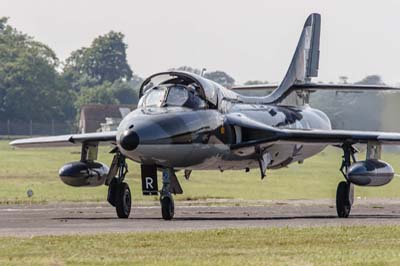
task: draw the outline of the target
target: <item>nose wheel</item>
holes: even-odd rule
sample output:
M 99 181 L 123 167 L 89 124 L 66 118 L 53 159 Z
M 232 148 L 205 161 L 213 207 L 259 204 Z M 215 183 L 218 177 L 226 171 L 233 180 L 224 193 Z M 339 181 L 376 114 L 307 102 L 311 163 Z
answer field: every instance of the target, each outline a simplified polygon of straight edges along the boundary
M 161 191 L 160 194 L 160 199 L 162 218 L 165 220 L 169 220 L 173 219 L 174 215 L 174 211 L 175 209 L 173 197 L 170 191 L 171 176 L 174 174 L 172 169 L 167 168 L 163 170 L 162 177 L 163 186 Z
M 174 209 L 175 209 L 174 205 L 174 201 L 172 195 L 168 195 L 170 196 L 164 196 L 164 197 L 160 199 L 161 206 L 162 218 L 165 220 L 170 220 L 173 218 L 174 214 Z

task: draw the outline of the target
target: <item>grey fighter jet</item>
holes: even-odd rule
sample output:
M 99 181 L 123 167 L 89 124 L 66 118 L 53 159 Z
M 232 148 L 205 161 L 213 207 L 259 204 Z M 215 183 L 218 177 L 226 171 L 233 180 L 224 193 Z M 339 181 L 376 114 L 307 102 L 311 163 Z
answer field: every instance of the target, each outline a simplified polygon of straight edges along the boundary
M 394 175 L 394 170 L 388 163 L 380 160 L 382 145 L 400 145 L 400 133 L 333 130 L 329 118 L 321 111 L 308 106 L 310 93 L 320 90 L 357 91 L 368 90 L 400 90 L 399 88 L 385 86 L 320 84 L 311 82 L 311 78 L 317 76 L 319 59 L 320 14 L 311 14 L 306 21 L 291 63 L 284 79 L 278 86 L 258 86 L 258 88 L 273 89 L 272 93 L 264 97 L 247 97 L 239 94 L 201 76 L 186 72 L 172 71 L 154 74 L 145 80 L 140 89 L 140 100 L 137 108 L 124 118 L 116 131 L 110 132 L 66 135 L 15 140 L 10 144 L 17 147 L 42 147 L 76 145 L 82 145 L 80 161 L 67 163 L 59 171 L 59 176 L 64 183 L 73 186 L 97 186 L 104 185 L 109 186 L 107 200 L 115 208 L 119 218 L 129 217 L 131 206 L 131 194 L 128 184 L 124 182 L 127 171 L 127 158 L 141 164 L 142 191 L 144 195 L 160 195 L 162 217 L 168 221 L 174 217 L 174 207 L 173 194 L 183 193 L 176 175 L 180 169 L 188 179 L 192 170 L 248 170 L 252 168 L 259 168 L 261 177 L 264 177 L 269 169 L 279 169 L 295 162 L 300 162 L 319 153 L 330 144 L 343 150 L 343 160 L 340 169 L 344 179 L 337 187 L 336 204 L 338 217 L 348 217 L 352 206 L 354 186 L 380 186 L 389 183 Z M 112 143 L 114 157 L 110 167 L 96 161 L 98 148 L 100 143 Z M 367 144 L 367 154 L 365 160 L 357 161 L 355 155 L 357 151 L 354 144 Z M 162 185 L 159 190 L 157 172 L 162 172 Z M 251 87 L 239 87 L 235 89 L 255 88 Z

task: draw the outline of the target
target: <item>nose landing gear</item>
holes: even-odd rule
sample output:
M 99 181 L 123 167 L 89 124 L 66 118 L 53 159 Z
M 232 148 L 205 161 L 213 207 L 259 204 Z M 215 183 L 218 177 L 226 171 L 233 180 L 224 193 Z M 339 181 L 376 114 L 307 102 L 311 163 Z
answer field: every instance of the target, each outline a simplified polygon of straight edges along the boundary
M 162 218 L 165 220 L 170 220 L 173 218 L 174 214 L 174 209 L 175 209 L 173 197 L 170 191 L 171 178 L 174 173 L 172 169 L 167 168 L 163 170 L 162 177 L 163 186 L 161 191 L 160 194 L 160 199 Z
M 172 195 L 165 195 L 167 196 L 163 196 L 160 200 L 161 206 L 162 218 L 165 220 L 172 220 L 172 219 L 174 215 L 174 201 Z
M 128 218 L 130 214 L 132 198 L 131 197 L 131 192 L 128 184 L 124 182 L 125 177 L 128 172 L 128 167 L 124 156 L 117 150 L 115 155 L 108 174 L 105 184 L 109 186 L 107 200 L 112 206 L 116 208 L 116 211 L 119 218 Z M 173 219 L 175 210 L 174 200 L 172 194 L 182 194 L 183 191 L 175 174 L 174 168 L 164 168 L 162 172 L 162 183 L 163 185 L 161 191 L 157 191 L 156 185 L 157 175 L 157 169 L 155 165 L 153 171 L 142 171 L 142 182 L 144 182 L 145 186 L 142 185 L 142 189 L 147 189 L 146 180 L 152 177 L 156 179 L 149 183 L 153 190 L 150 192 L 160 193 L 160 201 L 162 218 L 165 220 L 169 220 Z M 147 193 L 147 190 L 143 190 L 145 195 L 155 195 L 152 193 Z

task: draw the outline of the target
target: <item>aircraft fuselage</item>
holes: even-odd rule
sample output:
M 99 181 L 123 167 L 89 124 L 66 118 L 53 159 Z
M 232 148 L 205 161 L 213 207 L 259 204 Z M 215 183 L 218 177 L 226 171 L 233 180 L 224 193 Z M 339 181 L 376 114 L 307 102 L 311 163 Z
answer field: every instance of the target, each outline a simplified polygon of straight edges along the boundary
M 194 110 L 182 107 L 141 107 L 135 110 L 123 119 L 118 129 L 117 144 L 122 154 L 136 162 L 144 164 L 195 170 L 200 169 L 206 169 L 211 170 L 216 169 L 223 170 L 253 168 L 258 167 L 258 156 L 254 148 L 247 151 L 236 152 L 229 147 L 246 139 L 263 137 L 259 135 L 252 136 L 239 128 L 226 125 L 227 115 L 233 115 L 244 116 L 265 125 L 280 128 L 307 129 L 331 129 L 329 118 L 322 112 L 307 106 L 300 107 L 250 104 L 234 104 L 227 113 L 223 113 L 214 109 Z M 318 153 L 324 149 L 326 145 L 315 145 L 281 144 L 272 144 L 265 149 L 270 156 L 270 162 L 268 168 L 273 169 L 284 167 L 293 162 L 301 161 Z

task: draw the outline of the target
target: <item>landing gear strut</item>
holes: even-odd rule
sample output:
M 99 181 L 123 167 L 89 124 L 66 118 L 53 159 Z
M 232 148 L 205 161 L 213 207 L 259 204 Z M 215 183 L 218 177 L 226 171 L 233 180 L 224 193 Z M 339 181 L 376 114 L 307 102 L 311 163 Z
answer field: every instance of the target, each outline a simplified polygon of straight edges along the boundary
M 354 199 L 354 185 L 348 181 L 347 175 L 348 170 L 352 163 L 356 162 L 355 154 L 358 151 L 350 144 L 343 144 L 342 146 L 344 153 L 342 163 L 340 170 L 344 177 L 347 181 L 343 181 L 338 184 L 336 196 L 336 208 L 338 217 L 342 218 L 346 218 L 349 216 Z
M 114 157 L 110 170 L 109 176 L 111 177 L 109 182 L 105 184 L 109 185 L 107 201 L 116 208 L 116 211 L 119 218 L 128 218 L 130 214 L 132 201 L 130 189 L 128 184 L 124 182 L 125 177 L 128 172 L 128 167 L 124 156 L 118 152 Z
M 162 218 L 165 220 L 170 220 L 173 218 L 174 214 L 174 209 L 175 209 L 173 197 L 170 191 L 171 177 L 174 173 L 172 169 L 168 168 L 165 168 L 162 173 L 162 181 L 163 185 L 162 189 L 160 193 L 160 202 L 161 206 Z

